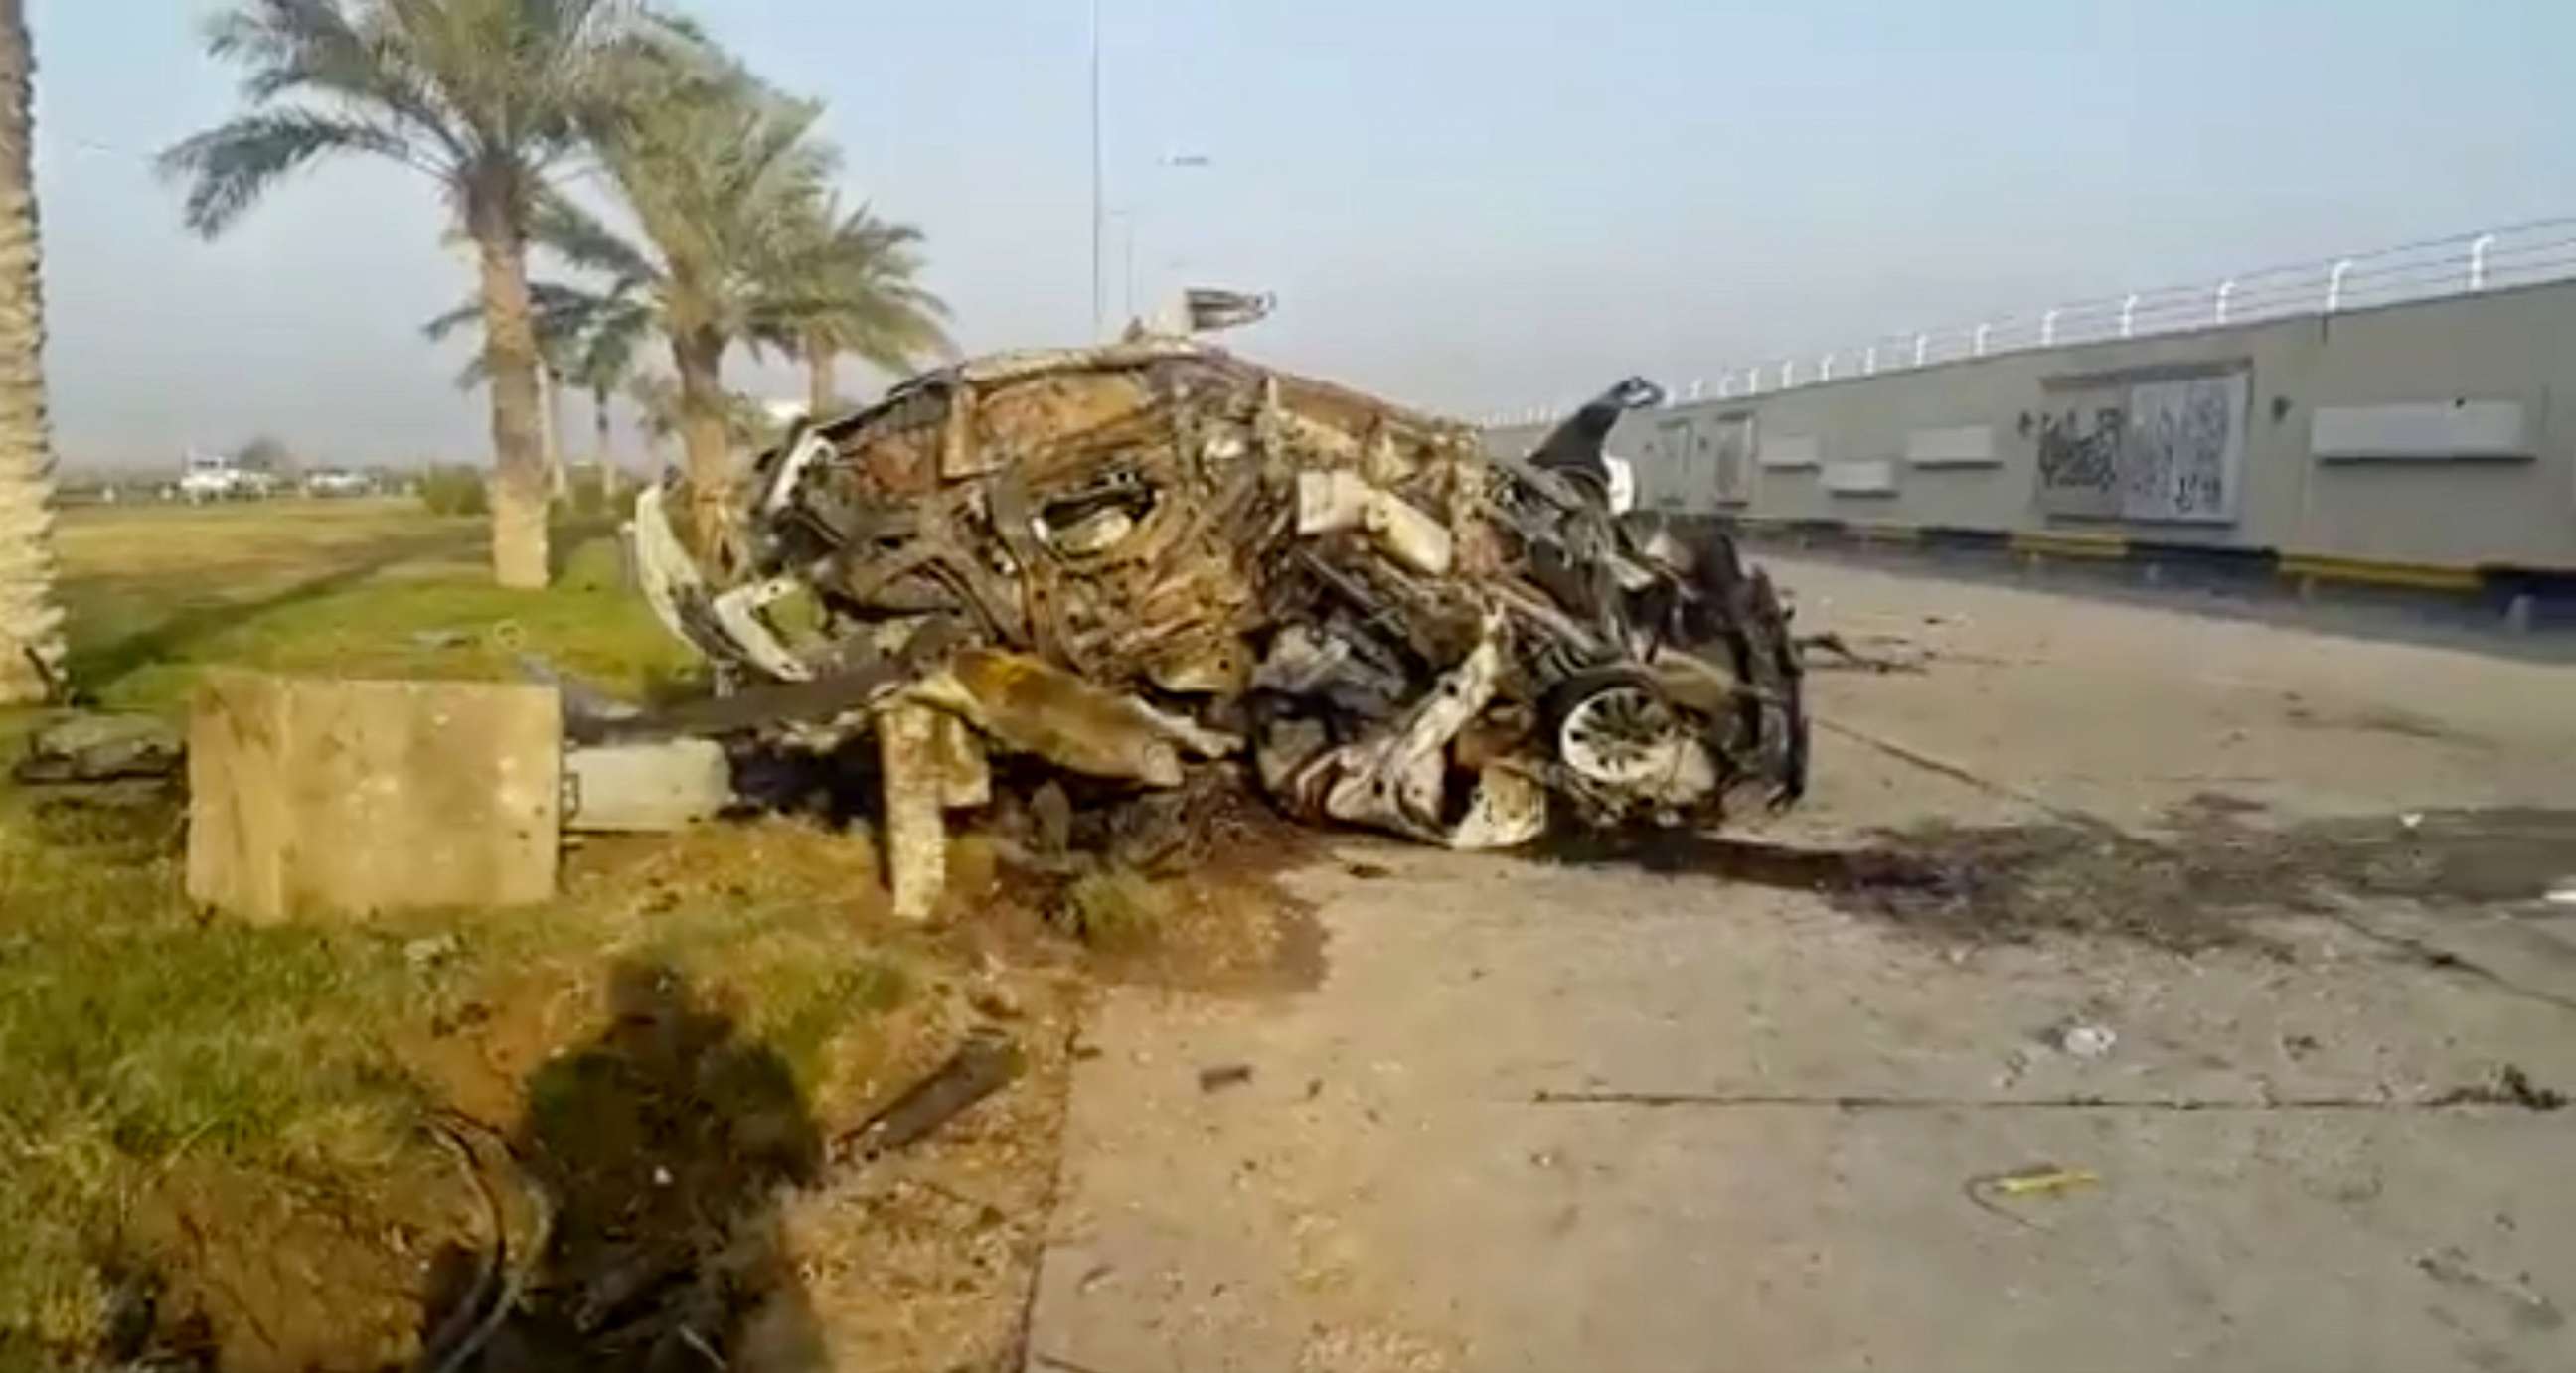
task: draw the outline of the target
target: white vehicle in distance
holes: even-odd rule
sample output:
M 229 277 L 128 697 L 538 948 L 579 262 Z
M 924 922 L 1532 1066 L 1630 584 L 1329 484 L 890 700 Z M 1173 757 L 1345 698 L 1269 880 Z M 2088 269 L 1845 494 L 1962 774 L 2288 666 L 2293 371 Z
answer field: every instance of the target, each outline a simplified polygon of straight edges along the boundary
M 376 483 L 371 475 L 343 468 L 321 468 L 308 472 L 303 479 L 303 490 L 307 496 L 324 498 L 365 496 L 374 493 Z
M 274 495 L 279 481 L 272 473 L 245 468 L 229 455 L 191 450 L 184 456 L 182 473 L 177 486 L 177 495 L 191 503 L 236 499 L 262 499 Z
M 178 495 L 191 503 L 230 499 L 247 494 L 244 473 L 228 455 L 192 451 L 183 458 L 183 471 L 178 483 Z

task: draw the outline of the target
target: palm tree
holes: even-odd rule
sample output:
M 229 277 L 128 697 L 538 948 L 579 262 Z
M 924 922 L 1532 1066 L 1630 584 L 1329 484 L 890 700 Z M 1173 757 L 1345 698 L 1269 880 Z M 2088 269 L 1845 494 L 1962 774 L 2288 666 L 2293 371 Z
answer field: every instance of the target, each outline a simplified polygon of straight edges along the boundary
M 591 400 L 595 432 L 594 459 L 606 481 L 617 468 L 612 451 L 612 402 L 627 390 L 638 369 L 640 345 L 654 323 L 649 308 L 633 295 L 631 285 L 595 297 L 578 347 L 573 354 L 567 380 L 587 392 Z
M 602 293 L 559 283 L 530 282 L 531 321 L 540 359 L 541 447 L 555 497 L 563 497 L 567 487 L 556 408 L 561 388 L 569 383 L 592 397 L 598 436 L 596 460 L 608 463 L 609 398 L 624 385 L 641 338 L 651 328 L 651 314 L 626 285 Z M 442 341 L 458 329 L 484 320 L 480 303 L 468 301 L 427 322 L 422 329 L 429 341 Z M 458 373 L 459 389 L 471 389 L 488 384 L 490 373 L 484 357 L 476 356 Z
M 955 351 L 942 326 L 948 313 L 942 300 L 915 282 L 922 265 L 917 249 L 923 235 L 912 225 L 880 220 L 865 203 L 844 215 L 835 200 L 820 205 L 802 228 L 805 239 L 780 287 L 770 342 L 803 360 L 809 376 L 809 414 L 821 419 L 838 405 L 834 364 L 841 355 L 854 355 L 888 372 L 907 373 L 925 356 Z
M 28 703 L 59 695 L 62 676 L 61 612 L 55 598 L 51 527 L 51 442 L 41 355 L 44 337 L 40 241 L 31 160 L 33 58 L 21 0 L 0 0 L 0 704 Z
M 175 145 L 161 156 L 164 172 L 189 180 L 185 211 L 188 226 L 210 239 L 222 233 L 280 179 L 325 156 L 364 153 L 427 173 L 443 191 L 477 251 L 496 468 L 492 554 L 497 581 L 509 587 L 541 587 L 546 579 L 546 474 L 541 452 L 539 353 L 525 265 L 530 219 L 550 169 L 581 147 L 583 127 L 611 123 L 602 106 L 619 87 L 607 79 L 616 57 L 659 25 L 637 0 L 240 0 L 207 28 L 209 55 L 245 67 L 244 95 L 252 111 Z
M 624 396 L 636 413 L 638 430 L 650 441 L 648 457 L 658 462 L 658 448 L 679 433 L 679 405 L 676 383 L 662 373 L 639 370 L 628 378 Z
M 638 369 L 626 379 L 622 395 L 635 411 L 638 431 L 656 445 L 682 434 L 682 404 L 677 382 L 665 372 Z M 728 390 L 722 400 L 722 419 L 728 443 L 738 448 L 759 449 L 778 441 L 784 428 L 764 404 L 746 393 Z
M 642 299 L 671 349 L 694 532 L 702 553 L 720 557 L 729 545 L 725 495 L 735 476 L 728 434 L 734 406 L 721 378 L 724 355 L 738 342 L 757 347 L 779 335 L 785 284 L 802 261 L 836 155 L 811 135 L 821 107 L 781 97 L 732 64 L 662 64 L 636 79 L 650 83 L 628 97 L 629 118 L 593 131 L 599 154 L 650 248 L 631 243 L 576 203 L 553 195 L 538 208 L 534 231 L 549 249 Z

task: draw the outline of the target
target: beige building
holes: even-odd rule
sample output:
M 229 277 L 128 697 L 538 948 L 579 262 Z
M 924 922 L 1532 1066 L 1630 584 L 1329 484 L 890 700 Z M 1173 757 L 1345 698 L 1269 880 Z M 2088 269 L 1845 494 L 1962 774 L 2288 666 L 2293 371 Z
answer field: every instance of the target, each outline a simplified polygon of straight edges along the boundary
M 1887 537 L 2006 541 L 2028 547 L 2236 551 L 2293 565 L 2378 564 L 2379 579 L 2465 586 L 2527 572 L 2562 590 L 2576 574 L 2576 284 L 2559 282 L 2233 326 L 1973 357 L 1629 414 L 1610 446 L 1636 462 L 1640 507 L 1747 522 L 1840 526 Z M 1498 450 L 1525 450 L 1540 426 L 1489 430 Z

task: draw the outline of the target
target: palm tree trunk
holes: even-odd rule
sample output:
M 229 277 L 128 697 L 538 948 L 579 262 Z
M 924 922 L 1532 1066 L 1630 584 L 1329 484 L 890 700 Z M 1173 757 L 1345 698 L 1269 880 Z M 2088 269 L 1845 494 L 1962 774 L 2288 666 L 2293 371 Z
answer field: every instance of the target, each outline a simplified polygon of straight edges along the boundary
M 536 372 L 540 398 L 539 414 L 540 440 L 547 475 L 550 498 L 556 502 L 569 499 L 569 481 L 562 452 L 560 384 L 551 367 L 541 363 Z
M 0 704 L 32 702 L 60 694 L 63 650 L 51 534 L 51 447 L 42 360 L 44 338 L 40 240 L 31 164 L 31 86 L 33 58 L 21 0 L 0 0 Z
M 726 536 L 732 469 L 720 364 L 725 340 L 709 329 L 685 329 L 674 332 L 672 346 L 679 387 L 680 428 L 697 553 L 721 562 L 730 543 Z
M 809 374 L 809 419 L 818 422 L 826 418 L 838 404 L 836 381 L 836 355 L 828 346 L 810 341 L 803 351 Z
M 595 430 L 594 461 L 597 467 L 603 495 L 613 504 L 619 493 L 621 475 L 613 454 L 611 399 L 609 392 L 603 388 L 594 388 L 591 395 Z
M 469 195 L 468 223 L 479 250 L 486 368 L 490 380 L 495 466 L 492 508 L 492 557 L 496 582 L 508 588 L 542 588 L 548 582 L 547 483 L 538 377 L 540 365 L 526 271 L 526 245 L 503 190 L 484 188 Z

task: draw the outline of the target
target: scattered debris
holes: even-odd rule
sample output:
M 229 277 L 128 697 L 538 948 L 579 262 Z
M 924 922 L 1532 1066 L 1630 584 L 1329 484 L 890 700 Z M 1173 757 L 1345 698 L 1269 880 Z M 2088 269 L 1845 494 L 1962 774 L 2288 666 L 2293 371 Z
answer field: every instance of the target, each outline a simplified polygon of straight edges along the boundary
M 2551 904 L 2566 906 L 2576 906 L 2576 875 L 2560 879 L 2551 886 L 2544 895 L 2544 900 Z
M 2520 1066 L 2508 1063 L 2498 1066 L 2482 1082 L 2448 1090 L 2431 1099 L 2431 1105 L 2504 1105 L 2545 1112 L 2558 1110 L 2568 1105 L 2570 1097 L 2558 1090 L 2536 1086 Z
M 562 825 L 569 832 L 667 832 L 714 817 L 736 802 L 730 763 L 722 746 L 711 739 L 683 738 L 660 741 L 577 746 L 565 749 L 563 766 L 566 791 Z
M 544 1186 L 517 1163 L 507 1143 L 477 1121 L 454 1112 L 442 1111 L 430 1117 L 426 1127 L 452 1156 L 473 1187 L 479 1203 L 482 1243 L 474 1255 L 475 1275 L 466 1291 L 425 1334 L 416 1368 L 448 1373 L 467 1368 L 517 1309 L 545 1257 L 557 1207 Z M 496 1173 L 508 1179 L 519 1204 L 509 1206 L 492 1180 Z M 513 1236 L 512 1216 L 519 1217 L 524 1234 Z
M 1023 1064 L 1017 1044 L 995 1028 L 981 1027 L 969 1032 L 963 1044 L 936 1069 L 858 1127 L 835 1139 L 831 1152 L 834 1161 L 865 1163 L 902 1149 L 922 1139 L 1017 1076 Z
M 2098 1059 L 2108 1055 L 2117 1042 L 2117 1033 L 2108 1026 L 2088 1023 L 2076 1023 L 2064 1027 L 2057 1033 L 2056 1044 L 2061 1051 L 2075 1057 L 2087 1059 Z
M 405 942 L 402 952 L 406 963 L 414 972 L 426 971 L 455 958 L 462 951 L 462 940 L 451 932 L 418 938 Z
M 65 784 L 165 778 L 177 773 L 184 756 L 184 739 L 178 728 L 158 717 L 138 714 L 81 713 L 47 724 L 30 738 L 27 752 L 11 771 L 15 781 L 27 784 Z
M 2100 1184 L 2101 1176 L 2089 1170 L 2049 1164 L 2041 1164 L 2001 1173 L 1982 1175 L 1968 1179 L 1961 1190 L 1979 1208 L 2025 1226 L 2033 1225 L 2028 1219 L 1995 1204 L 1991 1198 L 2013 1199 L 2038 1196 L 2055 1197 L 2075 1189 Z
M 2089 1170 L 2064 1168 L 2050 1164 L 1992 1177 L 1985 1181 L 2000 1195 L 2013 1197 L 2053 1194 L 2100 1182 L 2099 1176 Z
M 1205 1067 L 1198 1072 L 1198 1084 L 1202 1092 L 1212 1093 L 1231 1087 L 1249 1084 L 1253 1077 L 1254 1070 L 1249 1064 L 1234 1063 Z
M 1016 1020 L 1024 1014 L 1025 1008 L 1019 995 L 1000 979 L 987 975 L 978 977 L 968 986 L 967 997 L 969 1005 L 980 1014 L 995 1020 Z
M 1177 339 L 1144 337 L 1097 349 L 994 356 L 921 375 L 857 414 L 794 431 L 731 492 L 693 491 L 677 479 L 640 497 L 635 517 L 639 582 L 664 622 L 762 701 L 701 712 L 776 744 L 846 758 L 845 742 L 899 724 L 883 762 L 894 886 L 916 894 L 935 889 L 942 785 L 912 775 L 961 756 L 914 746 L 916 710 L 965 723 L 967 751 L 1034 760 L 1046 779 L 1089 789 L 1174 789 L 1204 770 L 1247 779 L 1287 813 L 1468 849 L 1526 843 L 1560 817 L 1592 826 L 1706 826 L 1743 799 L 1784 807 L 1803 791 L 1807 740 L 1798 652 L 1774 587 L 1721 536 L 1694 547 L 1650 516 L 1613 513 L 1600 446 L 1620 412 L 1661 394 L 1645 382 L 1622 383 L 1568 422 L 1529 460 L 1486 458 L 1473 430 Z M 687 727 L 673 710 L 620 729 Z
M 1809 670 L 1822 670 L 1838 666 L 1857 668 L 1879 673 L 1923 673 L 1933 654 L 1900 637 L 1888 635 L 1871 636 L 1879 646 L 1878 651 L 1866 652 L 1853 646 L 1839 633 L 1826 632 L 1798 637 L 1797 646 L 1805 653 L 1831 654 L 1831 661 L 1807 663 Z
M 2526 1274 L 2516 1278 L 2503 1278 L 2480 1272 L 2458 1247 L 2448 1246 L 2416 1256 L 2415 1266 L 2429 1277 L 2448 1286 L 2484 1293 L 2507 1303 L 2517 1324 L 2534 1331 L 2557 1331 L 2566 1325 L 2564 1314 L 2547 1297 L 2533 1289 Z

